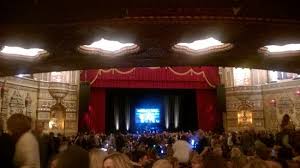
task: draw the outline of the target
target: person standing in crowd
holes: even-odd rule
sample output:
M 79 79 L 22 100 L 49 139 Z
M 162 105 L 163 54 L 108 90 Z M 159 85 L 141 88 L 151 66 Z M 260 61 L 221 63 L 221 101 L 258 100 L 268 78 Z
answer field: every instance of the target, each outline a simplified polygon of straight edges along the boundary
M 48 136 L 45 134 L 43 134 L 43 128 L 44 130 L 43 124 L 39 123 L 40 124 L 37 124 L 36 128 L 33 132 L 33 133 L 37 140 L 39 145 L 40 163 L 41 168 L 46 168 L 50 159 L 49 144 L 49 136 Z
M 205 148 L 206 147 L 209 145 L 208 140 L 205 136 L 204 131 L 203 132 L 200 128 L 198 131 L 199 140 L 198 138 L 198 143 L 196 145 L 196 150 L 200 155 Z
M 13 166 L 13 162 L 14 148 L 14 144 L 12 139 L 11 136 L 5 133 L 4 134 L 3 125 L 3 121 L 0 117 L 0 167 L 8 168 L 12 168 Z
M 31 121 L 25 115 L 21 114 L 13 114 L 7 121 L 7 126 L 8 130 L 12 136 L 13 139 L 16 143 L 15 148 L 14 159 L 14 163 L 15 167 L 26 168 L 40 168 L 40 167 L 39 144 L 34 136 L 31 131 Z
M 90 168 L 103 168 L 104 157 L 105 158 L 107 154 L 107 153 L 96 148 L 92 149 L 89 153 L 90 163 Z
M 61 153 L 59 153 L 56 159 L 56 168 L 89 168 L 90 164 L 90 162 L 89 153 L 84 149 L 78 146 L 74 145 L 72 146 L 71 146 L 67 149 Z
M 173 157 L 175 157 L 179 162 L 180 163 L 188 163 L 188 162 L 190 158 L 190 154 L 192 151 L 192 146 L 187 142 L 187 138 L 184 134 L 182 137 L 181 135 L 181 139 L 176 141 L 173 145 L 173 147 L 172 147 L 174 152 Z

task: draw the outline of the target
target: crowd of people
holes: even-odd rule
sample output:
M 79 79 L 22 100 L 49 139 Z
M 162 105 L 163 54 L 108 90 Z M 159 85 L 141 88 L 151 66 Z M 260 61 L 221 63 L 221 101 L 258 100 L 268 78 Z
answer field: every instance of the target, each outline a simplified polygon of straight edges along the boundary
M 75 136 L 65 137 L 64 135 L 51 133 L 46 134 L 41 127 L 32 128 L 32 124 L 30 118 L 21 114 L 13 114 L 7 121 L 7 134 L 3 129 L 3 124 L 0 119 L 0 167 L 7 168 L 87 168 L 161 168 L 268 168 L 295 168 L 300 167 L 300 132 L 296 131 L 288 115 L 284 116 L 278 132 L 247 130 L 240 132 L 222 132 L 216 133 L 199 130 L 192 132 L 166 132 L 156 133 L 146 132 L 138 134 L 122 133 L 117 132 L 111 134 L 79 133 Z

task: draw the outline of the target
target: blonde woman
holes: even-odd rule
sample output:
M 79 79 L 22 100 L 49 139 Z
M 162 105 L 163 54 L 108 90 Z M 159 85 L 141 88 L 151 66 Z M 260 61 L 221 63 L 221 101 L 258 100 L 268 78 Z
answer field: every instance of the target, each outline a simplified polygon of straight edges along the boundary
M 113 153 L 109 155 L 104 159 L 103 168 L 133 168 L 133 164 L 125 154 L 117 153 L 118 152 L 114 153 Z
M 90 168 L 103 168 L 103 164 L 104 160 L 107 155 L 107 153 L 105 153 L 105 152 L 98 149 L 93 149 L 89 152 L 90 162 Z
M 171 161 L 164 159 L 162 159 L 157 161 L 153 164 L 152 168 L 173 168 L 173 165 L 169 162 Z

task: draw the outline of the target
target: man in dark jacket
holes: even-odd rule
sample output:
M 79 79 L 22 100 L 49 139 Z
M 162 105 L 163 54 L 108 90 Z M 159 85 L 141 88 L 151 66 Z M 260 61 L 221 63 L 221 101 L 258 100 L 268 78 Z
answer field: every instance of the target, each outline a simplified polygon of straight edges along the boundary
M 4 133 L 3 128 L 3 122 L 1 118 L 0 119 L 0 167 L 7 168 L 11 168 L 13 167 L 13 163 L 14 149 L 15 151 L 14 146 L 15 146 L 13 141 L 10 135 Z

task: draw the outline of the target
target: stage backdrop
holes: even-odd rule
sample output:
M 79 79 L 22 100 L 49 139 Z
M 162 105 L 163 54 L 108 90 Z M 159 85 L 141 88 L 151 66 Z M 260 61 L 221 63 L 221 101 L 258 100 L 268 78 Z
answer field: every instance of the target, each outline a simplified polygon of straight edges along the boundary
M 219 123 L 222 123 L 221 112 L 216 112 L 216 86 L 220 84 L 220 80 L 218 71 L 218 67 L 211 67 L 203 66 L 201 67 L 147 67 L 125 68 L 117 69 L 115 68 L 109 69 L 87 70 L 81 71 L 81 81 L 90 83 L 91 89 L 91 94 L 89 102 L 89 111 L 85 112 L 83 117 L 79 120 L 79 130 L 86 127 L 90 130 L 93 130 L 97 132 L 105 132 L 105 106 L 106 88 L 148 88 L 171 89 L 196 89 L 196 98 L 198 117 L 198 127 L 204 130 L 215 130 Z

